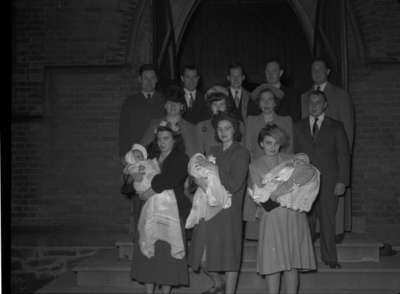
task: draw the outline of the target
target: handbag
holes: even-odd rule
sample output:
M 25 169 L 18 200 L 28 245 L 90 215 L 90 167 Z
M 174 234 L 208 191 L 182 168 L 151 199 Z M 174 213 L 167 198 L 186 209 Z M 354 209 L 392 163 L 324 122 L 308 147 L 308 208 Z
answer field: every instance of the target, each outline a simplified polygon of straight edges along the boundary
M 266 202 L 260 203 L 262 207 L 263 207 L 265 211 L 269 212 L 277 207 L 281 206 L 280 205 L 279 203 L 271 199 L 268 199 Z
M 133 186 L 132 182 L 129 182 L 129 175 L 123 175 L 123 183 L 120 190 L 121 194 L 128 195 L 126 196 L 131 196 L 133 195 L 137 193 L 133 187 Z

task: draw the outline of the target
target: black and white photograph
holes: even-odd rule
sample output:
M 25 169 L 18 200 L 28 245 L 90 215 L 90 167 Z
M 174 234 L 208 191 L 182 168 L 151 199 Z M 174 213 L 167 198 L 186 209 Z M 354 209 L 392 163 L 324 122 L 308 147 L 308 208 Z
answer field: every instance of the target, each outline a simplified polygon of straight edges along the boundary
M 2 235 L 2 293 L 17 294 L 146 293 L 259 294 L 400 294 L 400 0 L 11 0 L 11 89 L 9 130 L 1 133 Z

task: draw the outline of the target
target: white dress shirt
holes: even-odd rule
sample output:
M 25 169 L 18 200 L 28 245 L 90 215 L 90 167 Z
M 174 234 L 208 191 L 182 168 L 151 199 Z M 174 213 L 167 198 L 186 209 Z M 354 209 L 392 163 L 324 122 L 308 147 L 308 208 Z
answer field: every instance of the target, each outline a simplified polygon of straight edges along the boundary
M 149 98 L 150 98 L 154 95 L 154 91 L 152 92 L 146 92 L 142 91 L 142 93 L 146 99 Z M 150 97 L 147 96 L 151 95 L 150 96 Z
M 327 82 L 325 82 L 319 85 L 314 85 L 314 90 L 317 90 L 318 86 L 320 91 L 324 91 L 327 84 Z
M 186 105 L 189 106 L 190 106 L 190 94 L 192 94 L 192 104 L 193 104 L 196 98 L 196 90 L 190 91 L 188 89 L 184 88 L 185 96 Z
M 231 93 L 236 106 L 237 108 L 240 103 L 242 91 L 242 88 L 237 89 L 231 88 L 230 89 Z M 238 101 L 234 100 L 236 99 L 237 96 L 239 98 Z M 237 106 L 236 104 L 237 103 Z

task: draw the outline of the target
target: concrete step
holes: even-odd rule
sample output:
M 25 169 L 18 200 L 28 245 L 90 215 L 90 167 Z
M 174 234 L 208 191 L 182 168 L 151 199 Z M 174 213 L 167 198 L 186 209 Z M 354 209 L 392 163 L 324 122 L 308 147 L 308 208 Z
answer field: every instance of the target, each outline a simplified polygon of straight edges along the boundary
M 400 259 L 398 256 L 395 262 L 388 259 L 380 263 L 371 262 L 349 263 L 341 263 L 342 269 L 332 269 L 320 263 L 318 265 L 318 271 L 302 273 L 300 279 L 300 292 L 305 293 L 316 292 L 323 293 L 341 291 L 350 291 L 363 290 L 380 291 L 387 290 L 396 293 L 400 292 Z M 265 279 L 255 273 L 255 262 L 249 262 L 243 266 L 239 279 L 239 286 L 241 290 L 246 291 L 247 285 L 251 285 L 251 289 L 260 290 L 265 286 Z
M 342 243 L 337 245 L 338 258 L 339 262 L 379 262 L 379 249 L 383 244 L 377 242 L 369 238 L 364 234 L 351 233 L 346 235 Z M 132 242 L 128 240 L 123 240 L 116 242 L 115 246 L 120 250 L 118 255 L 120 259 L 126 259 L 131 260 L 133 247 Z M 247 240 L 244 244 L 243 257 L 241 258 L 245 261 L 249 261 L 256 260 L 257 252 L 257 247 L 258 241 L 251 241 Z M 321 261 L 320 254 L 320 245 L 318 239 L 315 244 L 315 247 L 318 260 Z
M 72 272 L 68 272 L 48 284 L 37 292 L 39 294 L 69 294 L 88 293 L 92 294 L 99 293 L 106 294 L 114 293 L 112 294 L 125 293 L 143 293 L 143 286 L 136 284 L 127 287 L 123 286 L 106 286 L 102 285 L 96 286 L 79 286 L 76 282 L 76 273 Z M 393 294 L 397 293 L 396 291 L 383 289 L 373 290 L 368 290 L 364 289 L 358 290 L 334 289 L 327 289 L 322 293 L 331 294 Z M 260 289 L 251 289 L 239 289 L 236 294 L 254 294 L 265 293 L 265 290 L 261 292 Z M 320 289 L 308 289 L 305 291 L 300 289 L 300 294 L 321 294 Z M 183 289 L 177 289 L 173 288 L 172 293 L 191 293 L 189 292 L 183 292 Z M 192 293 L 199 293 L 198 289 L 197 292 L 192 291 Z M 159 290 L 158 293 L 162 293 Z
M 400 290 L 400 255 L 396 255 L 389 257 L 383 257 L 379 263 L 374 262 L 346 263 L 342 263 L 342 269 L 331 269 L 322 264 L 318 264 L 318 272 L 301 273 L 301 293 L 328 293 L 333 290 L 337 291 L 383 291 L 390 290 L 397 294 Z M 118 250 L 105 250 L 94 256 L 90 257 L 72 270 L 76 273 L 76 286 L 87 287 L 118 287 L 126 289 L 130 288 L 132 293 L 138 293 L 143 291 L 143 286 L 131 280 L 129 276 L 130 270 L 130 261 L 118 259 Z M 264 291 L 265 287 L 265 280 L 256 273 L 256 265 L 255 261 L 244 261 L 239 278 L 238 291 L 245 293 L 254 293 Z M 211 287 L 211 281 L 203 274 L 190 273 L 190 287 L 175 289 L 174 292 L 179 293 L 198 293 Z

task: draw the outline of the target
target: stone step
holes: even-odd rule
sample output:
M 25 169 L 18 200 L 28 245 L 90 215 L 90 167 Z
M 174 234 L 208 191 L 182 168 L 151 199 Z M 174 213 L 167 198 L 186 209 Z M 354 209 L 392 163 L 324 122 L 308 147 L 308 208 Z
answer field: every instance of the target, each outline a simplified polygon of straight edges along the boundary
M 339 291 L 350 290 L 394 290 L 398 292 L 400 289 L 400 255 L 388 257 L 383 257 L 381 262 L 342 263 L 342 269 L 331 269 L 322 264 L 318 264 L 318 272 L 301 273 L 301 293 L 309 293 L 315 291 L 325 292 L 329 290 L 335 289 Z M 129 274 L 130 270 L 130 261 L 117 259 L 118 255 L 117 250 L 104 250 L 98 254 L 87 259 L 73 269 L 76 274 L 76 282 L 77 286 L 90 287 L 97 287 L 97 286 L 130 288 L 136 291 L 143 291 L 143 287 L 137 283 L 130 280 Z M 238 290 L 244 293 L 251 292 L 262 291 L 265 287 L 265 280 L 256 273 L 255 261 L 244 261 L 239 278 Z M 211 281 L 203 274 L 199 274 L 191 273 L 191 282 L 189 288 L 182 288 L 174 290 L 177 293 L 197 293 L 207 289 L 211 286 Z
M 383 245 L 370 239 L 364 234 L 351 233 L 346 235 L 342 243 L 337 245 L 338 258 L 339 262 L 379 262 L 379 248 Z M 119 258 L 131 260 L 133 247 L 132 242 L 127 240 L 122 240 L 115 243 L 115 245 L 119 250 Z M 244 244 L 243 257 L 242 257 L 244 261 L 249 261 L 256 260 L 257 252 L 257 241 L 250 241 L 246 240 Z M 320 247 L 319 240 L 316 240 L 315 247 L 318 260 L 321 261 L 320 254 Z
M 51 282 L 35 293 L 42 294 L 69 294 L 88 293 L 92 294 L 97 293 L 107 294 L 114 293 L 112 294 L 125 293 L 143 293 L 143 286 L 136 284 L 126 287 L 106 286 L 102 285 L 82 286 L 77 285 L 76 280 L 76 273 L 72 272 L 67 272 Z M 370 290 L 363 289 L 359 290 L 354 290 L 338 289 L 332 288 L 334 289 L 327 289 L 322 293 L 331 294 L 394 294 L 398 292 L 384 289 Z M 265 293 L 265 290 L 261 292 L 260 289 L 248 289 L 239 289 L 236 294 L 254 294 Z M 300 294 L 321 294 L 320 289 L 308 289 L 305 291 L 300 289 Z M 172 293 L 190 293 L 189 291 L 184 292 L 183 289 L 173 289 Z M 193 293 L 199 293 L 199 290 L 190 292 Z M 157 292 L 161 294 L 161 291 Z

